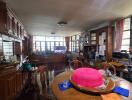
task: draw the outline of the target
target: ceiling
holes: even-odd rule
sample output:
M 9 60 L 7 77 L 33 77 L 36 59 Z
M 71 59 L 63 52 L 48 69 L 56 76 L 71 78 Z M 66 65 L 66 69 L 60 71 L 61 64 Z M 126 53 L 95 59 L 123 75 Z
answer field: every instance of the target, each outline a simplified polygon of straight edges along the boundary
M 52 35 L 49 33 L 55 32 L 56 34 L 54 35 L 61 35 L 68 36 L 70 35 L 79 33 L 86 29 L 90 28 L 90 27 L 100 23 L 119 18 L 128 16 L 132 14 L 132 0 L 5 0 L 10 8 L 12 9 L 24 25 L 25 29 L 31 34 L 36 35 Z M 56 24 L 60 21 L 67 21 L 68 24 L 63 27 L 61 27 L 58 25 Z

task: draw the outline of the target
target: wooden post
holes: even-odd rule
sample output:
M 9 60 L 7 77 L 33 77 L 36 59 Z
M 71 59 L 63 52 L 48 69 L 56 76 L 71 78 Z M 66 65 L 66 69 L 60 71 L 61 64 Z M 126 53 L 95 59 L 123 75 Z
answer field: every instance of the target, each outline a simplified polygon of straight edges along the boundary
M 106 57 L 107 61 L 112 60 L 112 56 L 113 46 L 112 47 L 113 38 L 112 40 L 113 34 L 113 28 L 111 23 L 108 27 L 108 29 L 106 41 L 107 41 L 106 44 Z

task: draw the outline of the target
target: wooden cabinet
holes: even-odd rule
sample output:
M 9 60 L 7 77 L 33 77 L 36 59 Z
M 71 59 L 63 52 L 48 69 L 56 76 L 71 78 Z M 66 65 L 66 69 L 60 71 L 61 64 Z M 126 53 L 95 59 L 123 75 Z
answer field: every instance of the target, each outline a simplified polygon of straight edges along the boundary
M 29 55 L 30 47 L 29 43 L 30 45 L 30 39 L 26 38 L 25 37 L 23 41 L 22 39 L 22 54 L 25 56 Z
M 24 87 L 28 77 L 27 73 L 23 72 L 24 73 L 20 72 L 22 71 L 16 70 L 16 65 L 18 64 L 9 64 L 6 66 L 2 66 L 1 64 L 0 69 L 0 99 L 3 100 L 12 100 L 13 98 L 14 97 L 20 93 L 20 92 Z
M 14 55 L 20 55 L 21 53 L 21 49 L 20 42 L 14 41 L 13 46 L 14 46 L 14 50 L 12 51 L 14 51 Z
M 90 44 L 93 45 L 97 44 L 96 37 L 97 39 L 96 33 L 92 32 L 91 34 L 90 32 Z
M 0 33 L 0 56 L 4 55 L 3 54 L 3 48 L 2 41 L 2 37 Z
M 88 46 L 84 46 L 84 57 L 89 60 L 91 59 L 95 59 L 95 56 L 97 45 L 86 45 Z
M 22 24 L 21 23 L 16 17 L 12 11 L 11 9 L 7 8 L 6 3 L 5 3 L 2 1 L 0 1 L 0 32 L 4 34 L 6 34 L 13 37 L 18 38 L 24 39 L 23 38 L 23 36 L 25 31 Z
M 84 35 L 89 36 L 89 42 L 89 44 L 88 42 L 86 46 L 85 44 L 87 43 L 84 41 L 84 45 L 83 46 L 84 46 L 83 51 L 85 53 L 83 53 L 85 56 L 85 58 L 89 58 L 89 54 L 88 53 L 92 51 L 90 50 L 92 50 L 99 53 L 101 47 L 103 44 L 105 48 L 104 52 L 106 56 L 106 60 L 108 60 L 112 59 L 112 52 L 113 48 L 112 46 L 113 42 L 112 37 L 114 29 L 111 25 L 107 25 L 109 26 L 104 27 L 94 30 L 90 31 L 90 34 L 88 35 L 88 33 L 87 33 Z
M 93 31 L 97 32 L 96 33 L 96 45 L 98 45 L 98 49 L 97 47 L 99 53 L 100 47 L 100 46 L 104 45 L 105 47 L 105 51 L 104 51 L 106 58 L 106 60 L 108 60 L 112 58 L 112 49 L 113 51 L 112 46 L 112 39 L 113 29 L 111 25 L 109 25 L 107 26 Z
M 7 23 L 6 25 L 7 21 L 7 13 L 6 4 L 4 2 L 0 1 L 0 32 L 7 32 L 7 28 L 6 30 L 7 26 L 6 28 Z

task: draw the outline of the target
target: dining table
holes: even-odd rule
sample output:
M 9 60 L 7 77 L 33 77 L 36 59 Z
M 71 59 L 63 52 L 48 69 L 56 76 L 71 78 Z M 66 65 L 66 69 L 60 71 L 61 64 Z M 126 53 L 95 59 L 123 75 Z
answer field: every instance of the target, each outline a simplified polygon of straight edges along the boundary
M 51 84 L 51 88 L 54 95 L 57 100 L 104 100 L 102 94 L 96 94 L 92 93 L 92 94 L 88 92 L 83 92 L 73 87 L 63 91 L 59 89 L 61 88 L 58 87 L 58 83 L 59 84 L 65 81 L 66 80 L 70 80 L 71 74 L 72 76 L 73 71 L 69 70 L 70 71 L 65 71 L 57 75 L 54 79 Z M 120 77 L 118 77 L 116 76 L 114 80 L 115 86 L 118 86 L 126 89 L 129 90 L 129 96 L 127 97 L 123 96 L 119 94 L 115 93 L 116 94 L 120 97 L 120 100 L 132 100 L 132 83 Z M 107 100 L 106 98 L 105 100 Z

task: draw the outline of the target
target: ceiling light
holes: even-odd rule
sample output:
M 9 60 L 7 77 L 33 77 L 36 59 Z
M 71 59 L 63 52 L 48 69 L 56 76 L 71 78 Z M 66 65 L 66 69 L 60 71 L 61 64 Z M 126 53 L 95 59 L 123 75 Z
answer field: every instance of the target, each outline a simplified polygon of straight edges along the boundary
M 67 22 L 65 21 L 61 21 L 57 23 L 59 26 L 63 26 L 67 24 Z
M 57 34 L 55 32 L 51 32 L 51 34 Z

